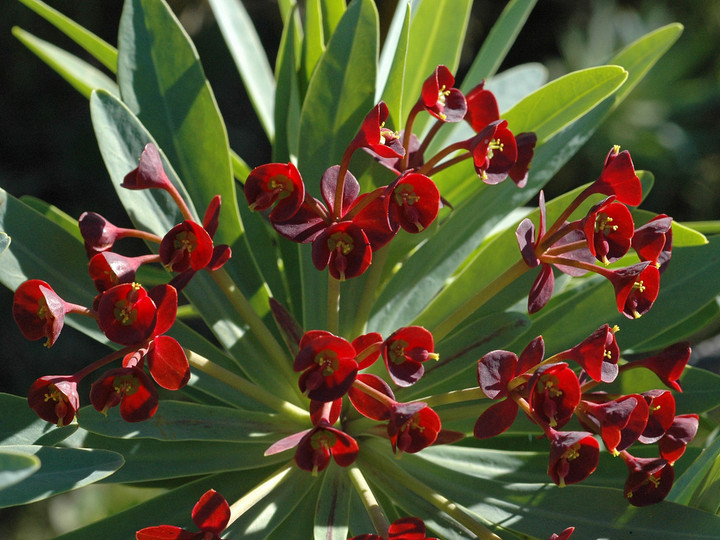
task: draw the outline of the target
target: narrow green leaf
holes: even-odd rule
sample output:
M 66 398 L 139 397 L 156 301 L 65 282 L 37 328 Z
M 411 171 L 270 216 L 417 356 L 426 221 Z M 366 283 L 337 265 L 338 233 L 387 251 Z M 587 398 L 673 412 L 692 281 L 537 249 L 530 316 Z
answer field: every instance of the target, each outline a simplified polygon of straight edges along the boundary
M 79 45 L 113 73 L 117 71 L 117 50 L 111 45 L 48 5 L 39 0 L 18 0 L 42 17 Z
M 245 8 L 240 0 L 210 0 L 210 4 L 224 38 L 243 81 L 251 102 L 269 139 L 274 140 L 273 105 L 274 107 L 275 80 L 268 60 L 254 26 Z
M 318 192 L 319 179 L 327 168 L 339 162 L 346 147 L 355 135 L 363 119 L 373 106 L 378 40 L 378 16 L 374 4 L 368 0 L 357 0 L 349 6 L 328 44 L 327 50 L 320 61 L 309 85 L 301 113 L 298 158 L 298 167 L 309 189 Z
M 590 110 L 620 87 L 629 75 L 621 66 L 601 66 L 577 71 L 554 80 L 528 96 L 504 114 L 510 128 L 517 132 L 534 131 L 538 138 L 538 146 L 551 136 Z
M 323 30 L 322 10 L 320 4 L 320 0 L 308 0 L 305 4 L 304 25 L 304 38 L 302 42 L 302 51 L 300 69 L 300 87 L 303 94 L 307 90 L 308 86 L 318 62 L 325 51 L 325 38 Z
M 706 447 L 685 472 L 676 478 L 672 488 L 666 500 L 699 508 L 697 503 L 703 499 L 705 494 L 711 491 L 715 491 L 715 505 L 717 505 L 717 491 L 720 480 L 720 438 L 716 438 L 710 445 Z M 718 508 L 710 511 L 715 513 Z
M 344 540 L 348 537 L 349 507 L 350 495 L 353 489 L 346 470 L 333 464 L 325 472 L 315 511 L 314 540 Z
M 106 478 L 123 465 L 123 458 L 116 452 L 105 450 L 70 448 L 62 448 L 30 445 L 6 446 L 6 450 L 21 452 L 35 456 L 40 461 L 40 468 L 20 483 L 9 486 L 0 491 L 0 508 L 37 501 L 93 483 Z
M 326 45 L 329 40 L 343 15 L 346 9 L 346 0 L 321 0 L 321 7 L 324 39 Z
M 269 446 L 285 434 L 291 434 L 297 431 L 297 424 L 289 424 L 276 414 L 263 413 L 185 402 L 163 400 L 155 415 L 142 423 L 131 424 L 123 420 L 116 408 L 110 410 L 106 417 L 89 406 L 82 408 L 78 414 L 79 425 L 87 431 L 108 437 L 124 439 L 153 439 L 163 441 L 215 441 L 265 443 Z
M 5 489 L 24 480 L 37 471 L 40 467 L 40 461 L 35 455 L 8 449 L 0 448 L 0 494 Z
M 446 65 L 453 74 L 457 69 L 466 32 L 472 4 L 472 0 L 423 0 L 412 11 L 407 60 L 403 90 L 402 111 L 410 111 L 420 96 L 423 82 L 432 75 L 438 65 Z M 416 119 L 414 131 L 419 134 L 429 119 L 429 114 L 420 114 Z M 403 125 L 405 119 L 401 119 Z
M 612 58 L 609 63 L 623 66 L 629 73 L 628 79 L 616 95 L 616 100 L 623 100 L 635 87 L 655 64 L 677 40 L 683 31 L 683 26 L 679 23 L 671 23 L 647 34 L 629 45 Z
M 0 232 L 0 256 L 5 253 L 9 246 L 10 246 L 11 240 L 9 236 L 4 232 Z
M 75 237 L 80 242 L 84 241 L 80 233 L 77 220 L 57 207 L 33 196 L 24 195 L 19 198 L 23 203 L 37 211 Z
M 537 0 L 511 0 L 505 7 L 490 31 L 468 71 L 460 88 L 465 94 L 483 80 L 492 77 L 496 72 L 504 60 L 535 5 Z
M 74 55 L 15 26 L 11 33 L 29 49 L 67 81 L 72 87 L 88 98 L 94 89 L 101 88 L 113 93 L 118 94 L 117 84 L 102 72 L 88 63 Z
M 284 25 L 275 66 L 275 75 L 277 82 L 274 111 L 275 131 L 276 135 L 273 146 L 273 162 L 289 162 L 291 154 L 296 156 L 297 152 L 300 107 L 300 96 L 297 72 L 298 57 L 295 46 L 296 28 L 294 21 L 297 14 L 294 9 L 288 15 Z
M 399 130 L 404 122 L 402 105 L 403 101 L 405 74 L 407 61 L 411 15 L 409 2 L 408 2 L 404 19 L 395 43 L 394 56 L 387 72 L 383 71 L 378 74 L 377 94 L 382 96 L 375 101 L 385 101 L 388 107 L 389 114 L 387 122 L 388 127 Z M 383 50 L 383 56 L 390 45 L 387 38 Z

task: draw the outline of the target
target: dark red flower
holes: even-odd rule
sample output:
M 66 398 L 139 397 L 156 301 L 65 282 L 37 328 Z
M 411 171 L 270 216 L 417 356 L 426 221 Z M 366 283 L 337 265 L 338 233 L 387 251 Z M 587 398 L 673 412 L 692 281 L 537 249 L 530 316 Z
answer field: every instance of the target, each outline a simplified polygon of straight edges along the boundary
M 31 385 L 28 394 L 28 404 L 39 417 L 60 427 L 67 425 L 72 421 L 80 405 L 77 387 L 78 380 L 73 376 L 42 376 Z
M 222 495 L 211 489 L 205 493 L 195 505 L 191 513 L 193 521 L 200 530 L 197 534 L 175 526 L 167 525 L 148 527 L 136 532 L 136 540 L 222 540 L 220 535 L 227 526 L 231 513 L 229 505 Z
M 355 359 L 356 352 L 352 345 L 344 339 L 326 332 L 318 334 L 306 333 L 300 341 L 300 349 L 294 361 L 294 371 L 303 372 L 299 380 L 299 386 L 302 392 L 311 399 L 324 402 L 333 401 L 343 396 L 348 390 L 355 379 L 358 369 L 358 365 Z
M 559 363 L 542 366 L 534 373 L 528 384 L 528 401 L 534 414 L 541 420 L 551 427 L 561 427 L 569 421 L 574 413 L 575 407 L 579 404 L 581 395 L 579 382 L 575 374 L 566 363 Z
M 430 359 L 438 360 L 438 355 L 434 352 L 434 344 L 432 334 L 422 326 L 410 326 L 399 329 L 386 339 L 383 344 L 382 353 L 388 373 L 395 384 L 404 387 L 412 385 L 420 379 L 424 373 L 423 363 Z
M 261 211 L 270 208 L 273 204 L 277 203 L 275 207 L 270 214 L 271 221 L 284 221 L 290 219 L 299 209 L 305 198 L 305 189 L 303 181 L 299 172 L 293 164 L 271 163 L 257 167 L 251 171 L 245 183 L 244 192 L 251 210 Z
M 471 140 L 470 145 L 476 172 L 482 181 L 492 185 L 500 183 L 507 178 L 510 171 L 518 159 L 518 150 L 515 138 L 511 131 L 507 128 L 507 121 L 502 120 L 489 125 Z
M 401 141 L 396 133 L 384 127 L 389 114 L 388 108 L 384 101 L 380 101 L 366 116 L 358 133 L 349 146 L 347 151 L 353 151 L 358 148 L 367 148 L 379 156 L 385 158 L 402 158 L 405 152 Z
M 637 319 L 648 311 L 652 306 L 659 292 L 659 273 L 657 267 L 647 262 L 641 262 L 625 268 L 621 268 L 612 272 L 608 276 L 615 290 L 617 307 L 619 312 L 632 319 Z
M 119 228 L 97 213 L 91 212 L 84 212 L 80 217 L 78 221 L 80 232 L 83 237 L 86 250 L 89 256 L 112 248 L 116 240 L 124 236 L 128 229 Z
M 668 264 L 671 257 L 673 236 L 672 235 L 672 218 L 664 214 L 660 214 L 649 221 L 649 222 L 635 230 L 632 240 L 632 247 L 637 253 L 641 261 L 649 261 L 657 266 L 660 273 L 664 272 Z
M 582 432 L 558 432 L 550 428 L 548 432 L 548 436 L 551 445 L 549 459 L 548 474 L 559 487 L 583 481 L 596 469 L 599 459 L 599 443 L 590 433 Z
M 372 250 L 368 238 L 360 227 L 349 221 L 342 221 L 328 226 L 313 242 L 312 249 L 313 263 L 318 270 L 322 270 L 327 266 L 331 276 L 338 280 L 343 280 L 361 275 L 370 265 L 372 258 Z
M 375 534 L 365 534 L 353 537 L 348 540 L 437 540 L 437 538 L 426 537 L 427 532 L 425 524 L 421 519 L 413 517 L 404 517 L 396 520 L 389 526 L 388 533 L 389 535 L 387 539 Z
M 691 352 L 690 344 L 687 342 L 679 342 L 668 347 L 657 354 L 644 359 L 632 361 L 626 364 L 622 367 L 622 371 L 640 367 L 648 369 L 655 373 L 658 377 L 665 385 L 681 393 L 682 389 L 679 380 L 689 360 Z
M 26 339 L 33 340 L 46 339 L 45 346 L 50 347 L 55 343 L 64 325 L 65 314 L 69 311 L 69 306 L 45 281 L 33 279 L 24 282 L 16 289 L 13 300 L 13 318 Z
M 414 402 L 412 403 L 397 403 L 392 406 L 387 431 L 394 452 L 416 453 L 434 443 L 441 429 L 441 420 L 435 411 L 422 402 Z
M 516 418 L 519 406 L 511 397 L 507 397 L 499 402 L 492 405 L 483 412 L 476 421 L 473 432 L 475 438 L 480 439 L 491 438 L 500 434 L 507 430 L 512 424 Z
M 490 91 L 484 88 L 484 81 L 483 81 L 466 94 L 467 112 L 464 118 L 476 133 L 480 131 L 491 123 L 500 119 L 499 109 L 494 94 Z
M 127 422 L 137 422 L 146 420 L 154 415 L 158 406 L 158 393 L 152 382 L 142 369 L 136 366 L 113 369 L 107 372 L 99 379 L 93 383 L 90 393 L 91 402 L 95 409 L 105 414 L 109 408 L 119 405 L 121 415 Z
M 616 197 L 612 196 L 592 207 L 582 222 L 582 227 L 591 253 L 601 262 L 608 264 L 617 260 L 624 256 L 630 247 L 634 231 L 634 223 L 629 209 L 623 204 L 613 201 Z
M 624 396 L 615 400 L 599 403 L 595 403 L 583 400 L 578 408 L 586 415 L 583 419 L 591 423 L 593 429 L 600 434 L 607 449 L 615 455 L 624 450 L 634 443 L 646 427 L 649 411 L 647 403 L 642 396 L 636 394 Z
M 553 533 L 549 539 L 550 540 L 567 540 L 571 536 L 574 531 L 575 527 L 569 527 L 558 533 Z
M 90 276 L 99 292 L 102 292 L 112 287 L 121 283 L 132 283 L 135 279 L 136 273 L 139 267 L 147 261 L 150 257 L 154 258 L 154 256 L 127 257 L 110 251 L 106 251 L 95 254 L 90 260 L 88 270 Z
M 389 214 L 391 223 L 397 223 L 405 230 L 411 233 L 417 233 L 422 231 L 434 221 L 440 209 L 440 193 L 434 182 L 425 175 L 417 173 L 410 173 L 400 177 L 392 186 L 392 193 L 388 196 L 389 206 Z
M 615 195 L 618 201 L 624 204 L 636 206 L 642 202 L 642 185 L 635 171 L 632 160 L 628 151 L 620 151 L 618 146 L 614 146 L 607 155 L 601 176 L 585 191 L 586 195 L 593 193 L 600 193 L 608 196 Z
M 561 359 L 570 359 L 578 363 L 594 381 L 609 383 L 614 381 L 618 373 L 618 362 L 620 351 L 614 334 L 618 329 L 605 324 L 593 332 L 590 336 L 574 347 L 560 354 Z
M 515 163 L 508 172 L 508 176 L 514 181 L 518 188 L 522 188 L 527 184 L 528 174 L 530 167 L 531 161 L 534 155 L 534 151 L 537 141 L 537 135 L 533 132 L 524 132 L 516 135 L 515 140 L 517 151 L 517 157 Z
M 665 459 L 672 465 L 683 455 L 687 446 L 694 438 L 697 432 L 699 424 L 699 416 L 696 414 L 677 415 L 672 424 L 658 442 L 658 447 L 661 457 Z
M 467 104 L 464 96 L 461 91 L 453 87 L 455 81 L 453 76 L 447 67 L 443 65 L 439 65 L 431 76 L 423 82 L 421 97 L 418 103 L 422 105 L 431 115 L 445 122 L 458 122 L 464 119 L 467 109 Z
M 152 188 L 156 188 L 168 190 L 174 190 L 174 188 L 166 175 L 158 149 L 152 143 L 148 143 L 145 147 L 140 158 L 138 167 L 126 175 L 123 180 L 121 186 L 127 189 L 135 190 Z
M 389 385 L 382 379 L 375 375 L 362 373 L 357 375 L 356 380 L 368 386 L 390 399 L 382 401 L 376 397 L 362 390 L 359 384 L 355 384 L 348 390 L 348 396 L 352 404 L 360 414 L 374 420 L 381 421 L 389 419 L 391 414 L 391 406 L 388 402 L 393 403 L 395 399 L 394 395 Z
M 134 345 L 139 344 L 151 337 L 155 328 L 157 307 L 153 300 L 142 286 L 136 283 L 123 283 L 115 286 L 102 293 L 98 305 L 98 325 L 109 340 L 122 345 Z
M 666 497 L 672 487 L 674 479 L 674 468 L 663 458 L 637 458 L 629 455 L 625 460 L 629 472 L 624 488 L 624 495 L 632 505 L 640 507 L 658 503 Z
M 294 458 L 297 465 L 303 470 L 310 471 L 314 474 L 325 469 L 328 465 L 332 457 L 339 466 L 346 467 L 352 464 L 357 457 L 359 450 L 358 444 L 353 438 L 342 431 L 333 427 L 325 421 L 321 421 L 318 425 L 304 435 L 298 444 Z
M 648 405 L 649 409 L 649 415 L 647 424 L 645 429 L 638 439 L 642 444 L 651 444 L 659 440 L 671 426 L 675 418 L 676 407 L 674 398 L 671 392 L 666 390 L 652 390 L 642 393 Z
M 207 267 L 212 258 L 214 246 L 211 238 L 207 231 L 200 225 L 192 221 L 186 220 L 172 228 L 163 238 L 159 249 L 159 253 L 161 261 L 169 271 L 182 272 L 190 269 L 197 271 Z
M 361 335 L 351 342 L 357 353 L 356 361 L 360 370 L 367 368 L 375 362 L 380 357 L 383 342 L 382 335 L 376 332 L 373 332 Z
M 146 356 L 148 367 L 153 378 L 160 386 L 169 390 L 177 390 L 184 387 L 190 379 L 190 369 L 187 357 L 181 345 L 173 337 L 161 335 L 154 338 L 150 344 Z
M 486 354 L 478 361 L 477 372 L 478 383 L 484 394 L 490 399 L 500 399 L 508 395 L 508 383 L 515 377 L 518 358 L 514 353 L 502 350 L 495 350 Z

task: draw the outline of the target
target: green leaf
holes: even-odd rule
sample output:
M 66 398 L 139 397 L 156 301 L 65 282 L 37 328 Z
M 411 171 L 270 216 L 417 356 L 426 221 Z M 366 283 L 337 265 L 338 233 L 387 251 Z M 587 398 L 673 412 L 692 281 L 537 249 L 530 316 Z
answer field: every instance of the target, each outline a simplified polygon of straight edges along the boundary
M 576 120 L 618 89 L 628 77 L 628 73 L 620 66 L 602 66 L 573 72 L 551 82 L 528 96 L 503 115 L 513 132 L 535 131 L 540 145 L 564 127 Z
M 535 5 L 537 0 L 511 0 L 505 7 L 483 42 L 481 48 L 469 69 L 459 89 L 466 93 L 483 80 L 492 77 L 496 72 L 504 60 Z
M 79 242 L 84 242 L 78 226 L 78 221 L 65 212 L 55 206 L 35 197 L 27 195 L 24 195 L 19 198 L 26 205 L 40 213 L 75 237 Z
M 327 43 L 334 32 L 346 9 L 346 0 L 321 0 L 320 4 L 322 13 L 323 33 L 326 45 Z
M 308 0 L 305 7 L 304 26 L 304 38 L 302 41 L 302 48 L 300 70 L 300 86 L 302 94 L 306 91 L 318 62 L 325 51 L 325 38 L 323 30 L 322 10 L 320 6 L 320 0 Z
M 284 434 L 291 434 L 297 431 L 297 424 L 290 424 L 279 415 L 185 402 L 163 400 L 155 415 L 142 423 L 132 424 L 123 420 L 116 407 L 108 411 L 107 417 L 94 410 L 92 406 L 83 407 L 78 414 L 78 420 L 81 427 L 90 432 L 108 437 L 127 439 L 152 439 L 164 441 L 215 441 L 265 443 L 269 446 Z
M 683 30 L 683 26 L 679 23 L 671 23 L 649 33 L 630 44 L 612 58 L 609 63 L 623 66 L 629 73 L 628 79 L 616 95 L 616 100 L 622 101 L 635 87 L 655 64 L 679 38 Z
M 310 82 L 302 109 L 300 121 L 298 167 L 309 189 L 316 193 L 320 178 L 327 168 L 340 162 L 346 147 L 354 137 L 365 116 L 373 106 L 378 40 L 378 16 L 374 4 L 368 0 L 357 0 L 349 6 L 328 44 L 327 50 L 319 62 Z
M 298 84 L 297 69 L 298 57 L 295 46 L 295 37 L 296 26 L 294 22 L 297 12 L 294 10 L 289 13 L 284 25 L 275 66 L 275 75 L 277 82 L 274 110 L 275 131 L 276 135 L 273 146 L 273 162 L 289 162 L 291 154 L 296 156 L 297 152 L 300 110 L 300 93 Z
M 9 236 L 5 233 L 4 232 L 0 232 L 0 256 L 2 256 L 6 251 L 10 245 L 11 244 L 11 240 Z
M 438 65 L 445 65 L 453 73 L 457 70 L 472 5 L 472 0 L 422 0 L 417 7 L 413 5 L 403 91 L 402 111 L 409 112 L 420 96 L 423 82 L 433 74 Z M 416 118 L 414 132 L 420 133 L 429 120 L 429 115 L 421 114 Z M 405 123 L 403 118 L 401 124 Z
M 393 59 L 386 72 L 383 68 L 382 60 L 379 67 L 378 80 L 376 95 L 380 96 L 376 101 L 383 101 L 387 104 L 389 113 L 387 123 L 388 127 L 399 130 L 404 122 L 402 103 L 403 103 L 405 74 L 408 55 L 409 35 L 411 17 L 410 4 L 408 2 L 402 26 L 396 38 L 396 42 L 389 43 L 390 37 L 386 38 L 385 44 L 382 53 L 383 57 L 390 52 L 391 43 L 395 46 Z
M 15 26 L 11 33 L 29 49 L 67 81 L 73 87 L 88 99 L 93 89 L 102 88 L 118 95 L 118 88 L 114 81 L 102 72 L 88 63 L 74 55 Z
M 268 137 L 272 141 L 274 137 L 273 111 L 275 88 L 275 80 L 268 60 L 254 26 L 245 8 L 240 0 L 210 0 L 210 4 L 221 31 L 246 88 L 249 98 Z
M 344 540 L 348 537 L 349 507 L 350 496 L 353 489 L 346 470 L 332 464 L 325 472 L 315 511 L 314 540 Z
M 4 446 L 11 445 L 54 445 L 70 435 L 78 428 L 77 424 L 72 424 L 60 428 L 39 418 L 29 406 L 26 398 L 0 392 L 0 408 L 6 416 L 0 427 L 0 445 Z
M 718 492 L 720 485 L 720 438 L 716 438 L 710 445 L 706 447 L 685 472 L 676 478 L 672 488 L 666 500 L 698 508 L 704 509 L 717 514 L 718 506 Z
M 113 73 L 117 71 L 117 50 L 111 45 L 48 5 L 39 0 L 18 0 L 42 17 L 79 45 Z
M 5 446 L 5 450 L 21 452 L 35 456 L 40 461 L 40 468 L 20 483 L 9 486 L 0 491 L 0 508 L 37 501 L 93 483 L 106 478 L 123 465 L 123 459 L 118 453 L 105 450 L 69 448 L 61 448 L 31 445 Z
M 5 489 L 24 480 L 37 471 L 40 467 L 40 460 L 34 455 L 22 452 L 0 448 L 0 494 Z

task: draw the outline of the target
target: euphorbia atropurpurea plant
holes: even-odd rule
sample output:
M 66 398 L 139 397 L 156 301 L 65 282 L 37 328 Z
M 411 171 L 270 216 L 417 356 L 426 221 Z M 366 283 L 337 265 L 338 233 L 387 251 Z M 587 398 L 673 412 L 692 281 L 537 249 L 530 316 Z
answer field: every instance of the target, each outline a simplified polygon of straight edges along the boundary
M 53 346 L 66 323 L 109 345 L 112 351 L 73 374 L 58 372 L 36 380 L 26 397 L 1 395 L 8 426 L 3 428 L 1 506 L 21 505 L 99 481 L 167 487 L 163 494 L 64 536 L 68 538 L 328 538 L 336 539 L 615 538 L 629 533 L 652 538 L 714 537 L 720 527 L 712 494 L 720 445 L 711 443 L 708 411 L 720 404 L 720 379 L 688 365 L 691 337 L 718 316 L 719 243 L 667 217 L 636 209 L 653 184 L 650 172 L 636 171 L 630 151 L 613 146 L 576 190 L 546 202 L 542 188 L 678 38 L 681 25 L 661 27 L 631 44 L 603 65 L 567 74 L 546 84 L 546 69 L 535 63 L 496 72 L 536 2 L 511 0 L 488 35 L 461 83 L 454 78 L 472 1 L 421 0 L 399 5 L 381 49 L 377 11 L 371 0 L 310 0 L 301 14 L 294 2 L 279 2 L 285 26 L 273 74 L 244 8 L 238 0 L 209 1 L 274 152 L 267 162 L 251 168 L 229 146 L 224 124 L 193 44 L 162 0 L 125 0 L 116 49 L 38 0 L 22 1 L 80 45 L 111 74 L 18 28 L 14 34 L 85 96 L 107 172 L 135 228 L 118 227 L 91 210 L 74 219 L 37 200 L 24 202 L 2 192 L 0 279 L 15 292 L 12 312 L 24 337 Z M 150 255 L 123 256 L 126 237 L 144 240 Z M 184 318 L 202 319 L 205 332 L 191 330 Z M 92 381 L 87 397 L 77 390 L 84 380 Z

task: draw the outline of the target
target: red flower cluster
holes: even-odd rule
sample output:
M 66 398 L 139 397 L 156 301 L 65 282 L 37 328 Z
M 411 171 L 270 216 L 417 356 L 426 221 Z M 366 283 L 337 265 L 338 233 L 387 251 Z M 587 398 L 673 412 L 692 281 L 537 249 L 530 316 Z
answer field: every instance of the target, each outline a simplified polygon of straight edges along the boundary
M 662 214 L 637 229 L 627 205 L 637 206 L 641 201 L 642 187 L 636 173 L 629 153 L 614 147 L 608 154 L 601 176 L 577 197 L 546 232 L 546 214 L 544 196 L 540 195 L 540 219 L 537 234 L 533 222 L 527 218 L 519 224 L 516 233 L 521 253 L 526 264 L 532 268 L 540 266 L 540 271 L 531 289 L 528 300 L 528 311 L 532 314 L 544 307 L 551 297 L 554 286 L 553 267 L 570 275 L 582 275 L 589 271 L 597 273 L 608 279 L 614 286 L 618 311 L 629 318 L 638 318 L 651 308 L 659 292 L 660 275 L 670 261 L 672 246 L 672 219 Z M 598 193 L 609 196 L 592 207 L 584 218 L 571 222 L 566 222 L 567 217 L 589 196 Z M 627 254 L 630 248 L 634 249 L 641 262 L 622 268 L 611 270 L 597 264 L 598 260 L 605 265 L 618 260 Z
M 672 464 L 681 457 L 698 428 L 698 415 L 675 415 L 675 399 L 668 390 L 659 390 L 619 396 L 591 390 L 599 383 L 611 383 L 620 372 L 636 368 L 650 369 L 669 387 L 680 391 L 678 379 L 689 359 L 690 349 L 687 343 L 676 344 L 651 357 L 618 366 L 619 352 L 614 330 L 605 325 L 577 346 L 544 359 L 544 343 L 541 336 L 533 340 L 518 357 L 514 353 L 500 350 L 488 353 L 479 360 L 477 371 L 479 386 L 488 398 L 499 401 L 485 410 L 475 423 L 474 436 L 481 439 L 498 435 L 510 427 L 520 409 L 543 430 L 550 443 L 548 474 L 558 486 L 581 482 L 594 471 L 599 459 L 599 443 L 594 435 L 599 435 L 607 450 L 615 456 L 621 456 L 630 470 L 624 493 L 633 505 L 640 506 L 658 502 L 666 496 L 672 485 Z M 633 457 L 627 450 L 636 442 L 643 444 L 658 443 L 659 457 L 651 460 Z M 560 431 L 575 416 L 588 431 Z M 581 366 L 579 374 L 562 360 L 572 360 Z
M 119 358 L 123 358 L 122 367 L 108 370 L 92 386 L 90 397 L 93 406 L 102 413 L 119 404 L 122 418 L 132 422 L 145 420 L 154 414 L 158 405 L 158 393 L 152 381 L 169 390 L 176 390 L 186 386 L 190 376 L 189 364 L 183 348 L 174 338 L 164 335 L 174 324 L 178 305 L 178 293 L 198 270 L 218 270 L 230 256 L 230 247 L 223 245 L 214 246 L 212 239 L 218 227 L 220 197 L 214 198 L 206 212 L 202 225 L 194 222 L 186 205 L 165 174 L 159 152 L 152 144 L 148 144 L 140 157 L 138 168 L 127 174 L 122 185 L 129 189 L 159 188 L 168 191 L 187 219 L 174 227 L 162 238 L 147 232 L 116 227 L 96 213 L 84 213 L 78 222 L 90 261 L 88 271 L 98 291 L 91 308 L 66 302 L 44 281 L 34 279 L 22 283 L 16 291 L 13 304 L 13 316 L 24 336 L 32 340 L 45 338 L 48 348 L 56 341 L 63 327 L 66 314 L 73 313 L 93 317 L 107 339 L 125 347 L 69 376 L 48 376 L 39 378 L 31 387 L 28 397 L 29 404 L 42 419 L 64 426 L 72 421 L 79 406 L 77 383 L 91 372 Z M 147 290 L 135 281 L 138 268 L 145 263 L 160 263 L 168 270 L 177 273 L 169 283 Z M 134 236 L 158 244 L 158 253 L 139 257 L 127 257 L 111 251 L 117 239 Z M 146 362 L 151 378 L 144 370 Z

